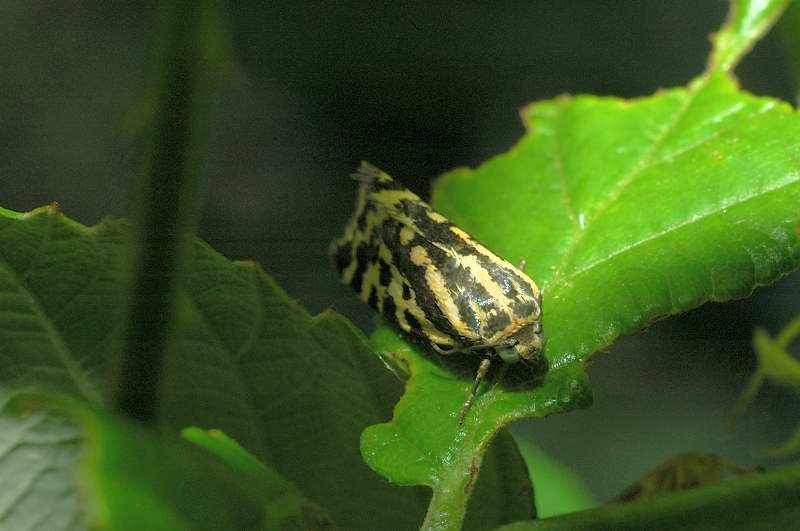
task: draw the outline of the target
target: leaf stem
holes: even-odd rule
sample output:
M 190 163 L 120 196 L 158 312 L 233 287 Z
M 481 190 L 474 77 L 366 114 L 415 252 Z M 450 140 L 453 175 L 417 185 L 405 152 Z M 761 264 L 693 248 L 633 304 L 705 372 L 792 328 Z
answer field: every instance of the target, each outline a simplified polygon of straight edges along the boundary
M 466 467 L 471 472 L 463 474 L 465 467 L 459 463 L 447 469 L 447 473 L 437 484 L 433 489 L 433 494 L 425 518 L 421 527 L 421 531 L 444 531 L 461 529 L 466 515 L 467 503 L 479 469 L 478 465 L 471 469 Z
M 162 360 L 173 314 L 174 298 L 182 254 L 182 234 L 190 229 L 195 217 L 201 139 L 210 104 L 212 89 L 206 45 L 211 1 L 175 0 L 157 3 L 155 43 L 158 81 L 156 92 L 152 141 L 147 167 L 139 183 L 138 212 L 124 334 L 113 399 L 117 408 L 129 416 L 146 423 L 152 421 L 155 413 Z
M 724 72 L 730 72 L 735 68 L 739 61 L 752 47 L 774 24 L 789 4 L 791 0 L 761 0 L 757 1 L 749 0 L 731 0 L 727 22 L 719 32 L 713 38 L 713 49 L 709 59 L 708 71 L 718 70 Z

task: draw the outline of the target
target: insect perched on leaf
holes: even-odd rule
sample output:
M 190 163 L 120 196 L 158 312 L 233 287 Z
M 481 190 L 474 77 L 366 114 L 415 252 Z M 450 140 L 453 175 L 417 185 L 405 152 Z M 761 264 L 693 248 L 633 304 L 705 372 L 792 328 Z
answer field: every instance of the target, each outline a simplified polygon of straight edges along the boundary
M 443 355 L 466 353 L 484 356 L 459 418 L 461 425 L 472 404 L 481 381 L 488 372 L 492 359 L 498 357 L 506 363 L 536 364 L 540 359 L 545 342 L 542 332 L 541 294 L 535 283 L 519 269 L 490 251 L 384 172 L 364 161 L 353 179 L 360 182 L 356 210 L 341 239 L 334 242 L 332 252 L 341 280 L 353 287 L 361 299 L 403 331 L 428 343 L 433 350 Z

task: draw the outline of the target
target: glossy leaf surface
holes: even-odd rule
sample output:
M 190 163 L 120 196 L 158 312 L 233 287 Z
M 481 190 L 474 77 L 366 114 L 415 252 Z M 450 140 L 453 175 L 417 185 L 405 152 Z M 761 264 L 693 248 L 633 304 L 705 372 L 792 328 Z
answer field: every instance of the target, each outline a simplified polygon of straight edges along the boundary
M 458 506 L 451 493 L 466 492 L 482 454 L 495 431 L 513 420 L 529 416 L 543 416 L 590 404 L 582 363 L 622 334 L 635 332 L 654 321 L 707 303 L 740 298 L 796 269 L 800 263 L 800 117 L 789 104 L 741 92 L 730 73 L 737 61 L 772 24 L 787 2 L 735 2 L 728 23 L 716 36 L 708 70 L 685 87 L 661 91 L 652 96 L 629 101 L 595 96 L 562 97 L 533 104 L 521 112 L 529 130 L 514 148 L 475 169 L 458 169 L 441 177 L 434 190 L 433 206 L 499 255 L 514 263 L 526 259 L 526 272 L 543 288 L 543 324 L 549 339 L 546 355 L 550 369 L 543 378 L 530 373 L 528 385 L 520 385 L 518 369 L 497 369 L 481 391 L 463 428 L 457 422 L 458 412 L 470 386 L 470 371 L 442 367 L 437 359 L 403 344 L 387 329 L 374 336 L 376 349 L 395 353 L 400 364 L 409 367 L 411 375 L 392 422 L 369 428 L 362 437 L 362 451 L 371 466 L 395 482 L 431 485 L 438 508 L 428 512 L 429 527 L 451 525 Z

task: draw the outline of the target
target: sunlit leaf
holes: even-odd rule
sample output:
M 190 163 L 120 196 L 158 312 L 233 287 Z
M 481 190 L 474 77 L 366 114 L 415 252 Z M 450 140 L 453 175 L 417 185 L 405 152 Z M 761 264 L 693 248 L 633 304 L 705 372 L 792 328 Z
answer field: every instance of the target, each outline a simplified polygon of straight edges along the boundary
M 460 504 L 490 439 L 499 428 L 522 417 L 543 416 L 590 404 L 582 363 L 622 334 L 635 332 L 656 320 L 711 302 L 748 296 L 754 288 L 774 281 L 800 266 L 800 117 L 792 107 L 774 99 L 757 97 L 740 90 L 730 73 L 736 62 L 773 23 L 787 1 L 739 2 L 716 38 L 709 69 L 686 87 L 660 91 L 653 96 L 629 101 L 597 96 L 567 96 L 530 105 L 521 112 L 528 130 L 514 148 L 475 169 L 457 169 L 441 177 L 434 190 L 433 206 L 508 261 L 527 260 L 527 272 L 543 289 L 543 325 L 549 337 L 546 354 L 550 369 L 541 381 L 531 373 L 528 385 L 520 384 L 520 369 L 495 369 L 495 375 L 483 387 L 463 428 L 456 422 L 460 407 L 470 386 L 472 364 L 459 372 L 399 342 L 390 331 L 380 330 L 373 339 L 377 349 L 393 353 L 412 373 L 392 422 L 368 428 L 362 439 L 362 450 L 371 467 L 397 483 L 431 485 L 440 510 L 429 512 L 428 526 L 454 525 Z

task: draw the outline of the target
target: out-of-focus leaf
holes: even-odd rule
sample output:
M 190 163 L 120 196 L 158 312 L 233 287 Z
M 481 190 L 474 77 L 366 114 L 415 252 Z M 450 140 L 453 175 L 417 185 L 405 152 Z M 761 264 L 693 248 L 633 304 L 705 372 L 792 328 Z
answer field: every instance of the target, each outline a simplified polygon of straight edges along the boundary
M 794 77 L 796 92 L 796 96 L 795 103 L 800 102 L 800 4 L 793 2 L 789 6 L 785 13 L 780 20 L 780 27 L 781 33 L 787 54 L 787 61 Z
M 187 269 L 179 294 L 178 323 L 169 344 L 161 392 L 160 423 L 165 432 L 175 434 L 188 424 L 221 429 L 328 511 L 343 528 L 363 528 L 382 522 L 406 529 L 417 527 L 424 514 L 427 492 L 393 487 L 369 470 L 359 454 L 359 435 L 365 426 L 387 418 L 392 401 L 399 395 L 400 385 L 367 348 L 362 337 L 345 319 L 331 312 L 312 318 L 253 264 L 230 262 L 196 239 L 190 246 Z M 36 385 L 100 403 L 105 390 L 106 362 L 118 336 L 119 317 L 116 308 L 129 236 L 126 222 L 109 220 L 93 228 L 82 227 L 50 207 L 11 217 L 0 216 L 0 383 L 5 390 Z M 41 476 L 33 476 L 30 483 L 20 483 L 22 476 L 4 468 L 0 477 L 16 484 L 16 501 L 5 509 L 9 512 L 40 505 L 54 496 Z M 9 417 L 10 429 L 0 435 L 6 454 L 2 464 L 22 463 L 34 435 Z M 75 453 L 76 436 L 48 441 L 40 434 L 39 457 L 44 463 L 67 451 Z M 69 460 L 62 459 L 59 477 L 68 486 L 71 473 Z M 81 518 L 78 511 L 59 518 L 65 521 Z M 49 468 L 51 477 L 57 475 L 57 467 Z
M 69 394 L 97 403 L 101 401 L 106 355 L 113 350 L 113 330 L 120 275 L 118 234 L 108 228 L 113 222 L 91 230 L 64 218 L 53 205 L 26 214 L 0 211 L 0 525 L 13 529 L 82 530 L 86 524 L 73 472 L 79 451 L 80 435 L 76 427 L 64 419 L 39 412 L 23 419 L 3 414 L 16 389 L 37 386 Z
M 125 530 L 183 530 L 262 529 L 266 530 L 335 529 L 331 519 L 316 506 L 301 497 L 293 487 L 275 473 L 265 468 L 245 470 L 173 435 L 161 437 L 129 421 L 120 419 L 69 397 L 48 396 L 42 399 L 31 396 L 16 400 L 24 408 L 50 408 L 75 420 L 83 432 L 83 447 L 79 478 L 84 491 L 92 529 Z M 295 503 L 287 505 L 287 498 Z M 49 524 L 43 519 L 43 528 Z
M 418 529 L 430 495 L 425 489 L 406 489 L 390 485 L 366 466 L 359 452 L 359 437 L 365 426 L 387 419 L 403 387 L 367 347 L 361 334 L 346 320 L 331 311 L 312 318 L 254 264 L 230 262 L 199 241 L 193 239 L 181 284 L 175 333 L 169 343 L 161 395 L 160 422 L 163 431 L 171 435 L 190 425 L 223 430 L 263 463 L 297 487 L 302 494 L 330 512 L 337 524 L 348 529 L 383 528 Z M 119 297 L 128 231 L 126 222 L 109 220 L 93 228 L 83 227 L 49 207 L 22 215 L 0 216 L 0 390 L 36 385 L 99 403 L 104 395 L 107 355 L 114 350 L 119 320 L 115 304 Z M 60 420 L 41 416 L 23 420 L 2 416 L 4 430 L 0 431 L 0 485 L 10 485 L 0 496 L 0 516 L 17 523 L 41 518 L 40 506 L 52 507 L 51 529 L 83 529 L 82 516 L 71 477 L 79 440 L 77 432 Z M 489 527 L 533 514 L 528 481 L 515 456 L 516 448 L 510 439 L 498 443 L 492 472 L 477 484 L 486 502 L 475 505 L 473 518 Z M 30 465 L 32 458 L 48 471 L 46 476 Z
M 520 451 L 524 458 L 532 481 L 534 485 L 537 512 L 538 518 L 546 518 L 592 508 L 598 505 L 584 481 L 576 472 L 546 453 L 528 439 L 519 437 L 518 442 Z
M 689 529 L 699 531 L 725 530 L 738 531 L 794 529 L 800 517 L 800 504 L 797 499 L 800 488 L 800 465 L 788 467 L 762 474 L 752 474 L 738 479 L 626 503 L 607 505 L 599 508 L 563 516 L 528 522 L 520 522 L 498 528 L 498 531 L 580 531 L 599 530 L 634 531 L 656 529 L 660 531 L 684 530 Z
M 737 476 L 746 475 L 755 471 L 745 469 L 717 455 L 698 452 L 688 452 L 674 456 L 648 473 L 618 496 L 615 500 L 627 502 L 638 499 L 662 494 L 668 492 L 683 490 L 717 482 Z
M 787 348 L 800 333 L 800 318 L 797 318 L 784 328 L 773 340 L 765 329 L 756 329 L 753 338 L 753 345 L 757 356 L 758 366 L 737 404 L 733 417 L 732 424 L 754 398 L 763 382 L 768 380 L 775 384 L 786 387 L 796 392 L 800 392 L 800 362 L 788 353 Z M 793 436 L 781 445 L 763 450 L 766 455 L 776 456 L 785 456 L 796 452 L 800 447 L 800 427 Z

